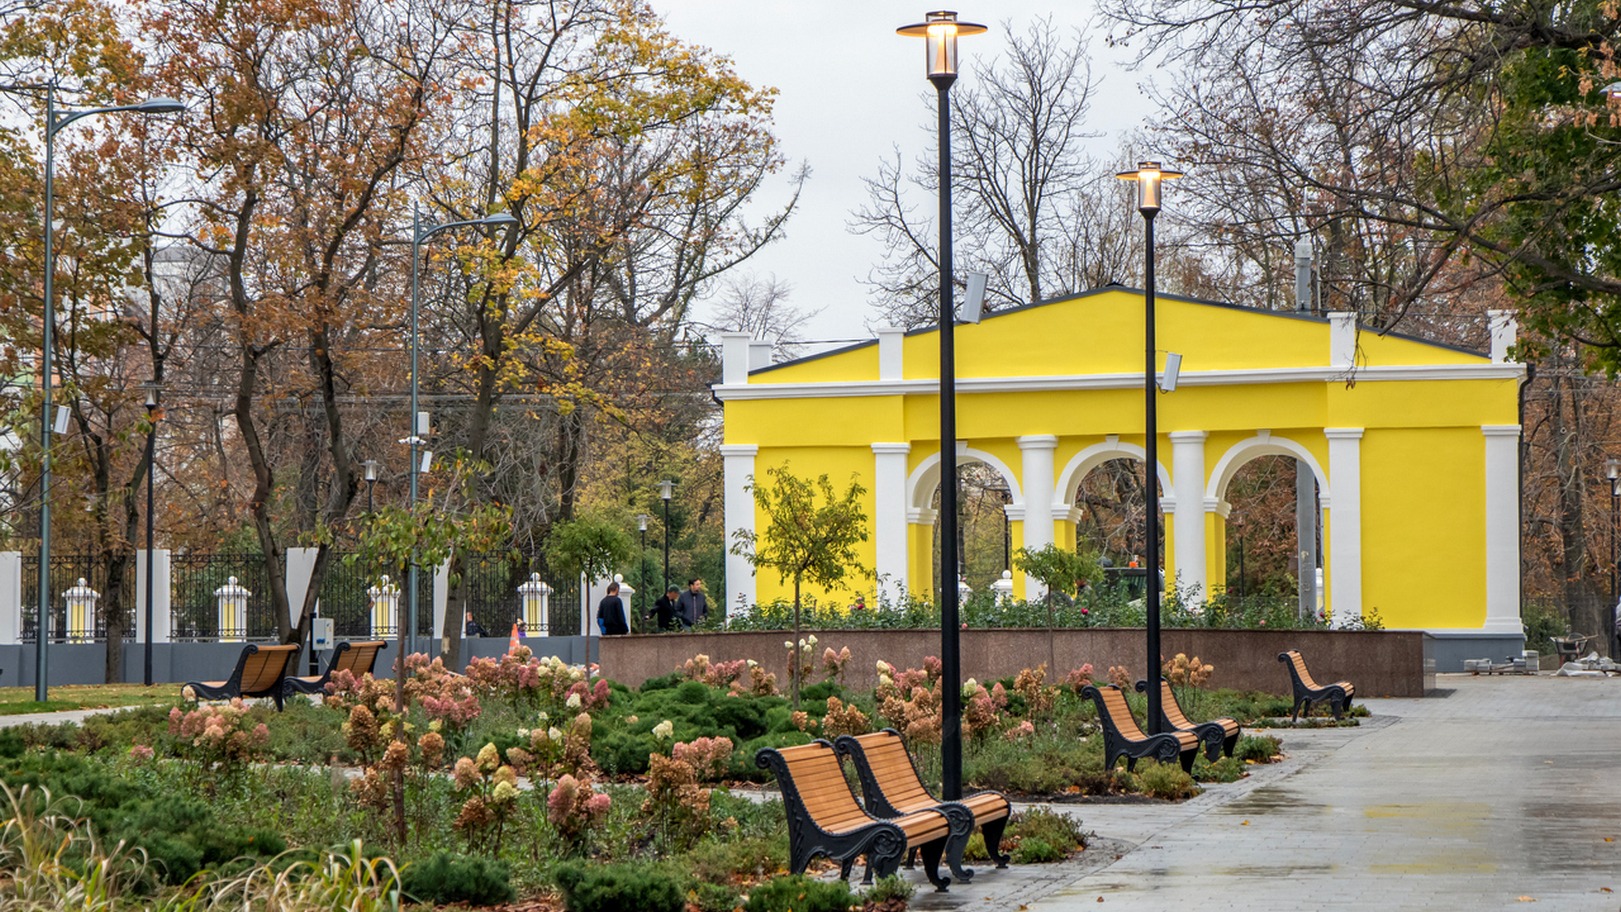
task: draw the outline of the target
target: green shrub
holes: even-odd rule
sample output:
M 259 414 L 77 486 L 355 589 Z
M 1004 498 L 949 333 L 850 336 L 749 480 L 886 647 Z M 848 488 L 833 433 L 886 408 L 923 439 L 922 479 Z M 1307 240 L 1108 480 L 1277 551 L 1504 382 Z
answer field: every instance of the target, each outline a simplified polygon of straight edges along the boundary
M 743 837 L 736 834 L 729 834 L 719 838 L 700 841 L 684 858 L 694 878 L 703 882 L 725 881 L 738 876 L 757 878 L 782 870 L 788 866 L 787 840 L 781 835 L 784 829 L 780 826 L 769 835 Z
M 9 759 L 21 756 L 26 749 L 26 743 L 21 734 L 12 728 L 0 729 L 0 759 Z
M 711 689 L 703 683 L 698 681 L 686 681 L 675 687 L 675 699 L 681 703 L 690 704 L 707 704 L 710 699 Z
M 510 882 L 510 872 L 505 862 L 479 857 L 462 856 L 440 850 L 422 862 L 407 866 L 402 873 L 402 889 L 407 896 L 418 902 L 441 904 L 460 902 L 475 905 L 491 905 L 516 900 L 517 894 Z
M 1224 783 L 1236 781 L 1245 775 L 1244 763 L 1234 757 L 1220 757 L 1213 763 L 1207 762 L 1202 754 L 1194 769 L 1194 780 L 1201 782 L 1220 782 Z
M 891 903 L 898 901 L 902 904 L 909 902 L 916 892 L 912 884 L 897 873 L 876 880 L 874 884 L 861 895 L 860 899 L 869 904 Z
M 1150 797 L 1168 800 L 1179 800 L 1192 797 L 1199 792 L 1191 776 L 1180 768 L 1176 763 L 1164 764 L 1151 760 L 1146 760 L 1139 765 L 1137 776 L 1141 791 Z
M 624 910 L 638 910 L 642 912 L 684 912 L 686 904 L 682 882 L 661 867 L 634 863 L 604 865 L 570 862 L 555 867 L 551 875 L 564 894 L 565 908 L 569 912 L 620 912 Z
M 1085 848 L 1089 835 L 1082 829 L 1080 820 L 1067 814 L 1040 807 L 1016 814 L 1010 819 L 1005 838 L 1018 841 L 1020 845 L 1029 840 L 1039 841 L 1058 851 L 1058 858 L 1045 860 L 1059 860 L 1076 848 Z
M 152 870 L 167 884 L 181 884 L 205 868 L 227 871 L 248 866 L 254 857 L 271 858 L 286 850 L 285 840 L 271 828 L 240 824 L 241 818 L 227 815 L 208 802 L 166 790 L 145 779 L 120 775 L 103 761 L 65 753 L 32 753 L 0 762 L 0 779 L 15 789 L 23 784 L 49 790 L 57 801 L 78 800 L 66 811 L 89 820 L 95 832 L 111 845 L 123 840 L 129 847 L 144 850 Z
M 647 694 L 657 691 L 673 689 L 685 680 L 680 672 L 671 672 L 671 673 L 644 681 L 640 688 L 640 693 Z
M 856 899 L 846 881 L 819 881 L 804 875 L 788 875 L 767 881 L 753 889 L 744 908 L 746 912 L 846 912 Z
M 742 901 L 739 891 L 728 884 L 719 882 L 701 882 L 694 888 L 692 896 L 699 912 L 733 912 Z
M 1066 852 L 1040 838 L 1032 837 L 1020 840 L 1011 853 L 1013 862 L 1017 864 L 1051 863 L 1063 860 L 1066 856 Z
M 1260 763 L 1271 762 L 1281 754 L 1281 742 L 1278 738 L 1271 736 L 1242 735 L 1234 746 L 1233 759 L 1242 762 L 1248 761 Z
M 800 693 L 802 703 L 825 703 L 829 697 L 837 696 L 842 700 L 846 698 L 843 688 L 835 681 L 830 679 L 802 687 Z

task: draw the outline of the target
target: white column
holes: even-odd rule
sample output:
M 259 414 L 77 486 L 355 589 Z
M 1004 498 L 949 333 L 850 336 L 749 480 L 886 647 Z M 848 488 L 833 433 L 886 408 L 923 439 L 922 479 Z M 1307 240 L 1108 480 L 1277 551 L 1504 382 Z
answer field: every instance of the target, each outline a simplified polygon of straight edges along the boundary
M 1360 473 L 1360 441 L 1364 433 L 1363 428 L 1324 428 L 1324 434 L 1328 441 L 1329 457 L 1328 478 L 1332 505 L 1329 511 L 1329 605 L 1336 628 L 1362 614 L 1362 565 Z
M 1205 444 L 1208 434 L 1202 430 L 1170 432 L 1169 437 L 1173 445 L 1172 489 L 1177 507 L 1173 515 L 1174 535 L 1174 579 L 1178 578 L 1185 594 L 1197 591 L 1199 601 L 1208 599 L 1204 504 L 1205 464 Z
M 1517 321 L 1514 311 L 1506 310 L 1488 310 L 1491 345 L 1491 360 L 1495 363 L 1509 362 L 1508 351 L 1517 341 Z
M 722 364 L 723 374 L 722 383 L 726 385 L 743 384 L 748 382 L 749 365 L 752 336 L 748 333 L 722 333 Z
M 445 636 L 446 620 L 449 592 L 449 571 L 450 561 L 446 560 L 433 569 L 432 612 L 432 639 L 443 642 Z
M 1023 546 L 1032 552 L 1054 542 L 1051 505 L 1053 504 L 1055 483 L 1054 460 L 1058 439 L 1053 435 L 1028 435 L 1016 438 L 1022 457 L 1021 482 L 1024 496 L 1023 527 Z M 1026 599 L 1037 599 L 1046 596 L 1045 587 L 1038 581 L 1025 576 Z
M 1483 630 L 1487 632 L 1517 634 L 1523 631 L 1520 618 L 1520 567 L 1518 499 L 1518 446 L 1521 429 L 1519 425 L 1487 425 L 1482 427 L 1484 438 L 1486 615 Z
M 0 552 L 0 645 L 17 644 L 21 642 L 22 603 L 21 572 L 21 553 L 12 551 Z M 14 679 L 13 685 L 21 682 Z
M 910 446 L 906 443 L 873 443 L 871 447 L 875 459 L 874 482 L 875 509 L 873 523 L 875 546 L 875 567 L 881 592 L 893 605 L 908 589 L 906 492 L 907 462 Z
M 720 447 L 724 463 L 724 514 L 725 540 L 728 544 L 725 558 L 727 617 L 739 612 L 739 606 L 753 605 L 756 597 L 755 581 L 752 567 L 746 558 L 731 551 L 729 543 L 734 542 L 736 533 L 740 530 L 755 531 L 755 506 L 753 496 L 747 488 L 755 474 L 755 459 L 759 449 L 757 445 L 727 444 Z
M 170 550 L 158 549 L 152 554 L 153 576 L 153 629 L 152 642 L 157 643 L 167 643 L 171 641 L 172 621 L 170 610 L 170 597 L 172 584 L 170 566 Z M 147 553 L 144 549 L 136 551 L 136 643 L 146 642 L 146 585 Z

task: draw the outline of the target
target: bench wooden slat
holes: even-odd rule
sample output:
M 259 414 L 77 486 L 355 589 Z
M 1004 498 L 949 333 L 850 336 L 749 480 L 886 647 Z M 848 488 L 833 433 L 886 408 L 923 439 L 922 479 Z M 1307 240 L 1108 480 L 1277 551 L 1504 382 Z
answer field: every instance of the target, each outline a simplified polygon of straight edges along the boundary
M 893 728 L 857 736 L 845 735 L 837 739 L 838 750 L 854 760 L 868 811 L 883 817 L 896 817 L 921 811 L 943 812 L 951 823 L 950 837 L 946 844 L 946 854 L 953 876 L 966 881 L 973 876 L 973 871 L 962 866 L 962 856 L 975 825 L 981 828 L 987 850 L 999 868 L 1005 867 L 1010 859 L 1000 852 L 1001 837 L 1011 814 L 1011 807 L 1004 795 L 991 791 L 975 793 L 960 801 L 943 802 L 936 798 L 923 783 L 901 736 Z

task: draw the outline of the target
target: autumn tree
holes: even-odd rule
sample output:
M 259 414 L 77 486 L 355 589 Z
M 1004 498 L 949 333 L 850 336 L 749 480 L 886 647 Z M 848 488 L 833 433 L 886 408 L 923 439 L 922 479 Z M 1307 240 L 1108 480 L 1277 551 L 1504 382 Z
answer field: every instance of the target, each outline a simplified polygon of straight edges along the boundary
M 766 520 L 763 533 L 741 528 L 734 532 L 733 552 L 745 556 L 753 567 L 774 570 L 784 582 L 792 580 L 794 593 L 793 636 L 797 645 L 801 634 L 801 587 L 806 582 L 821 588 L 836 586 L 850 576 L 871 576 L 871 571 L 860 563 L 856 544 L 867 540 L 867 518 L 860 501 L 867 491 L 854 477 L 843 494 L 836 491 L 825 472 L 813 481 L 794 475 L 786 463 L 766 470 L 767 481 L 764 485 L 751 478 L 748 487 L 757 508 Z M 799 675 L 792 674 L 793 706 L 798 707 Z
M 450 31 L 418 4 L 392 5 L 364 1 L 209 4 L 183 1 L 146 9 L 142 23 L 155 48 L 157 86 L 192 103 L 192 114 L 181 129 L 181 148 L 201 178 L 189 200 L 196 211 L 185 238 L 198 252 L 221 263 L 221 310 L 234 353 L 231 415 L 253 480 L 248 513 L 266 564 L 281 640 L 301 642 L 331 555 L 332 537 L 360 487 L 355 442 L 347 407 L 399 320 L 399 296 L 374 281 L 402 219 L 401 177 L 428 147 Z M 283 555 L 292 533 L 317 545 L 313 582 L 302 606 L 288 606 Z M 272 436 L 290 401 L 300 404 L 290 414 L 306 418 L 303 445 L 291 465 L 278 458 Z

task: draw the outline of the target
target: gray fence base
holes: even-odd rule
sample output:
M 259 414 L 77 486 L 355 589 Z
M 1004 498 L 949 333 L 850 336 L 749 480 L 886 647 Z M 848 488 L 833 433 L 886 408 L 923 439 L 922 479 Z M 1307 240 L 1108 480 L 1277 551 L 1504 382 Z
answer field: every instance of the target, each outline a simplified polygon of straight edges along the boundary
M 219 680 L 228 677 L 242 648 L 242 643 L 175 643 L 153 645 L 153 682 L 177 685 L 188 681 Z M 48 645 L 48 682 L 50 686 L 105 683 L 105 643 Z M 36 646 L 31 644 L 0 645 L 0 686 L 35 686 L 37 682 Z M 585 660 L 586 637 L 569 637 L 532 637 L 522 642 L 540 657 L 555 656 L 573 665 Z M 145 678 L 145 645 L 127 642 L 123 649 L 123 682 L 140 684 Z M 463 657 L 500 657 L 506 653 L 509 639 L 489 637 L 463 640 Z M 396 660 L 396 648 L 392 643 L 380 653 L 376 667 L 380 674 L 389 674 Z M 309 673 L 307 652 L 299 660 L 300 673 Z M 438 642 L 427 644 L 430 656 L 440 654 Z M 318 664 L 324 664 L 328 654 L 324 651 L 318 655 Z

